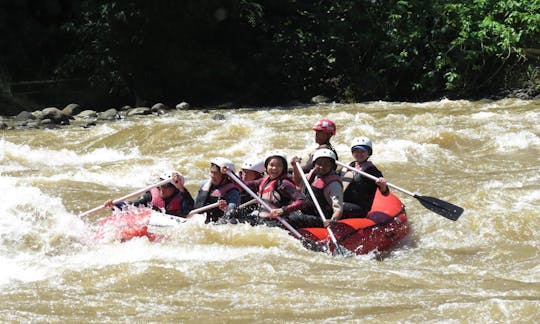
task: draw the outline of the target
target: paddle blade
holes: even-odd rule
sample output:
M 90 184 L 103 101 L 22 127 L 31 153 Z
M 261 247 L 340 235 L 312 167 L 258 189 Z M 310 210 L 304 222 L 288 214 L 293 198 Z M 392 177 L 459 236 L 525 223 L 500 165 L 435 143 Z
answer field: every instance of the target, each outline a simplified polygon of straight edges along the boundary
M 423 206 L 432 211 L 442 216 L 451 220 L 456 221 L 460 217 L 464 210 L 464 209 L 460 207 L 434 197 L 413 195 Z
M 332 254 L 334 256 L 351 257 L 355 255 L 350 251 L 342 246 L 338 245 L 337 245 L 334 250 Z

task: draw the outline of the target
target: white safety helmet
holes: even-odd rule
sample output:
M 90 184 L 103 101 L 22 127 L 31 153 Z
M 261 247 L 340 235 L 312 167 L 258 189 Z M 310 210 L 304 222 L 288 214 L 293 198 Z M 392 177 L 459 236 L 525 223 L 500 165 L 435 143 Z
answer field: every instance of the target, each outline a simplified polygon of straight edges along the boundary
M 324 148 L 322 148 L 316 150 L 313 155 L 312 158 L 313 164 L 319 158 L 324 157 L 331 158 L 334 162 L 337 160 L 336 155 L 332 150 Z
M 367 151 L 368 151 L 369 155 L 372 155 L 373 149 L 372 141 L 369 138 L 365 137 L 359 137 L 354 139 L 351 145 L 351 152 L 355 150 L 356 149 L 361 149 Z
M 245 160 L 242 165 L 242 169 L 251 170 L 260 173 L 264 173 L 265 169 L 264 161 L 260 159 L 256 158 L 250 158 L 246 160 Z
M 236 171 L 235 167 L 233 163 L 233 162 L 225 158 L 221 157 L 216 157 L 210 161 L 211 163 L 216 165 L 220 168 L 224 167 L 228 167 L 234 174 Z
M 170 170 L 172 171 L 163 172 L 158 179 L 163 180 L 169 179 L 171 182 L 172 184 L 172 178 L 174 173 L 178 173 L 179 175 L 181 185 L 184 185 L 185 180 L 183 175 L 179 172 L 174 170 Z
M 285 171 L 287 168 L 288 162 L 287 157 L 284 152 L 283 152 L 279 150 L 274 150 L 267 153 L 266 156 L 264 163 L 265 168 L 266 168 L 268 164 L 270 159 L 273 157 L 278 157 L 282 159 L 283 160 L 283 164 Z

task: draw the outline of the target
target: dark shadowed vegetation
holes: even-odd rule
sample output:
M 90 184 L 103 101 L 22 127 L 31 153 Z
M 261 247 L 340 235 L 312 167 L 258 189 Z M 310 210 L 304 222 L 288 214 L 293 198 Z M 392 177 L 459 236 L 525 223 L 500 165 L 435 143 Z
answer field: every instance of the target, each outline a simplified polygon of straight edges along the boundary
M 322 94 L 337 101 L 394 100 L 420 101 L 441 98 L 475 98 L 502 93 L 506 90 L 520 88 L 535 96 L 539 93 L 540 23 L 540 2 L 536 0 L 504 1 L 479 0 L 457 1 L 429 0 L 392 1 L 224 0 L 147 1 L 143 0 L 53 0 L 33 1 L 0 1 L 0 104 L 4 107 L 34 103 L 38 105 L 65 104 L 71 101 L 107 108 L 114 105 L 188 101 L 201 104 L 229 102 L 257 105 L 275 105 L 297 100 L 305 102 L 315 95 Z

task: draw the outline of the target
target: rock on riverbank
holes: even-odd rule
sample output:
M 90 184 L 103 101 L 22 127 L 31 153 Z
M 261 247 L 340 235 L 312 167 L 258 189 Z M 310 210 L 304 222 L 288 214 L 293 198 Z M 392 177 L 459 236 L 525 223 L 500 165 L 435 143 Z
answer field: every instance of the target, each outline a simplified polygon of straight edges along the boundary
M 73 103 L 69 104 L 62 109 L 51 107 L 33 111 L 22 111 L 15 116 L 9 117 L 0 117 L 0 129 L 27 129 L 56 128 L 68 125 L 84 127 L 85 128 L 97 125 L 100 122 L 125 119 L 143 115 L 155 115 L 155 116 L 167 114 L 169 110 L 186 110 L 191 109 L 190 103 L 182 102 L 171 108 L 161 103 L 157 103 L 150 107 L 135 107 L 125 106 L 118 109 L 114 108 L 109 109 L 102 112 L 87 109 L 83 110 L 78 104 Z

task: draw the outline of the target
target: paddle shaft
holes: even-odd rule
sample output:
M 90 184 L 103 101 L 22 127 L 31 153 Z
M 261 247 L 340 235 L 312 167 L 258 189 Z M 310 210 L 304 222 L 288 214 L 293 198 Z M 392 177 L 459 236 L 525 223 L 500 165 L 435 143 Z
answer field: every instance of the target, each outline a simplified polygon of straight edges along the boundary
M 255 199 L 266 209 L 269 211 L 273 210 L 272 209 L 265 201 L 251 190 L 242 180 L 238 178 L 229 170 L 225 171 L 229 177 L 238 184 Z M 284 226 L 299 239 L 306 239 L 302 235 L 287 222 L 282 218 L 278 216 L 277 219 Z
M 377 182 L 378 178 L 370 174 L 350 166 L 344 163 L 337 161 L 335 163 L 345 168 L 358 173 L 362 175 Z M 418 196 L 416 194 L 407 190 L 393 184 L 387 182 L 386 185 L 390 187 L 398 190 L 404 193 L 412 196 L 414 197 Z
M 132 197 L 143 194 L 144 193 L 155 187 L 156 187 L 167 184 L 171 181 L 170 179 L 166 179 L 154 184 L 148 186 L 131 193 L 119 198 L 116 199 L 111 203 L 116 204 L 125 200 Z M 84 217 L 95 212 L 96 212 L 104 209 L 108 207 L 101 205 L 82 213 L 77 216 L 80 217 Z
M 240 209 L 247 207 L 253 204 L 257 203 L 257 200 L 255 199 L 253 199 L 249 201 L 244 203 L 237 207 Z
M 219 206 L 219 202 L 215 202 L 217 203 L 210 204 L 193 210 L 187 215 L 188 217 L 193 215 L 196 214 L 215 208 Z M 244 208 L 257 202 L 255 199 L 253 199 L 241 205 L 237 208 Z
M 387 186 L 394 188 L 417 199 L 423 206 L 431 211 L 436 213 L 448 219 L 455 221 L 460 217 L 464 210 L 463 208 L 458 206 L 434 197 L 424 196 L 419 195 L 406 190 L 390 183 L 387 183 Z M 378 178 L 372 175 L 362 171 L 340 162 L 336 163 L 347 169 L 351 170 L 360 174 L 366 177 L 376 181 Z
M 299 173 L 300 174 L 306 188 L 311 196 L 316 208 L 323 223 L 327 220 L 314 193 L 308 180 L 305 175 L 299 162 L 295 162 Z M 338 245 L 338 244 L 333 232 L 330 227 L 326 227 L 333 243 L 336 247 L 337 249 Z
M 196 214 L 198 214 L 206 211 L 217 207 L 219 206 L 219 202 L 217 202 L 195 209 L 194 209 L 187 214 L 186 217 L 190 217 Z

